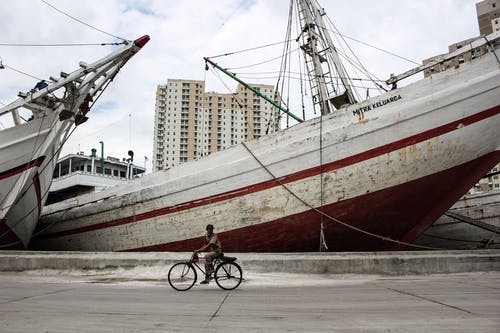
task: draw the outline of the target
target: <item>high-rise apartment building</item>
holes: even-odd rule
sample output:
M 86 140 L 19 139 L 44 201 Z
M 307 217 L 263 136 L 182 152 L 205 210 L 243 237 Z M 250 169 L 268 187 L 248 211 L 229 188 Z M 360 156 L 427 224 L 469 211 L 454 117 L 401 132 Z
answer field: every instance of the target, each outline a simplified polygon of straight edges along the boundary
M 484 0 L 476 4 L 476 8 L 479 27 L 480 35 L 487 35 L 500 29 L 499 19 L 500 10 L 499 12 L 500 0 Z
M 272 133 L 279 129 L 279 110 L 244 86 L 238 85 L 236 92 L 229 94 L 223 94 L 212 92 L 205 92 L 205 81 L 169 79 L 166 85 L 159 85 L 157 89 L 155 115 L 153 167 L 154 171 L 166 169 L 182 163 L 208 155 L 213 152 L 227 148 L 240 142 L 259 137 L 268 133 Z M 252 86 L 271 99 L 277 100 L 277 96 L 274 91 L 273 86 L 252 84 Z

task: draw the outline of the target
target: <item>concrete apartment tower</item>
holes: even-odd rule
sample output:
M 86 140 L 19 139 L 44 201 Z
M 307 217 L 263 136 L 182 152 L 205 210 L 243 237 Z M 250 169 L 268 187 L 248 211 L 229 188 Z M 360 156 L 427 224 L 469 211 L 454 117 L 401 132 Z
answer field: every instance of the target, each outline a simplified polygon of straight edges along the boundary
M 479 27 L 480 35 L 487 35 L 500 30 L 499 14 L 500 14 L 499 10 L 500 0 L 486 0 L 476 3 L 476 8 Z
M 166 85 L 159 85 L 157 89 L 155 112 L 154 134 L 153 171 L 157 171 L 170 168 L 181 163 L 196 159 L 239 143 L 248 140 L 279 130 L 279 110 L 251 91 L 239 84 L 235 93 L 223 94 L 212 92 L 205 92 L 205 81 L 169 79 Z M 272 85 L 251 85 L 271 99 L 277 99 Z

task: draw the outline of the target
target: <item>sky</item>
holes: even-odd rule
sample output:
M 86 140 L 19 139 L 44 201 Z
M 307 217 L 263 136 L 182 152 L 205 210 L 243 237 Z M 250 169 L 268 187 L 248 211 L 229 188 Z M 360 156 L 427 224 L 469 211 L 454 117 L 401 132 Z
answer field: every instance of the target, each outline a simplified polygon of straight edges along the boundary
M 289 0 L 125 0 L 1 0 L 0 5 L 0 61 L 9 68 L 0 69 L 0 107 L 16 100 L 18 91 L 28 91 L 39 81 L 35 78 L 58 77 L 61 71 L 71 72 L 77 69 L 79 61 L 92 62 L 112 52 L 117 46 L 13 46 L 9 44 L 56 44 L 111 43 L 120 41 L 111 34 L 131 41 L 146 34 L 151 37 L 150 42 L 126 64 L 89 113 L 89 120 L 78 128 L 64 146 L 61 156 L 82 151 L 89 155 L 92 148 L 100 149 L 99 141 L 104 141 L 104 156 L 126 157 L 129 149 L 135 151 L 135 163 L 152 171 L 155 98 L 157 86 L 166 84 L 168 79 L 182 79 L 205 80 L 207 90 L 222 93 L 235 92 L 236 82 L 218 75 L 213 70 L 205 71 L 204 58 L 253 48 L 257 49 L 228 56 L 213 58 L 220 66 L 230 68 L 247 82 L 276 85 L 276 74 L 266 74 L 279 70 L 279 60 L 266 61 L 280 56 L 284 44 L 263 48 L 259 47 L 284 41 L 288 17 Z M 387 79 L 391 73 L 397 74 L 413 68 L 415 64 L 366 45 L 372 45 L 418 63 L 426 58 L 447 52 L 447 45 L 479 35 L 475 6 L 476 0 L 349 0 L 321 0 L 321 4 L 338 31 L 345 36 L 349 44 L 366 68 L 380 79 Z M 80 23 L 56 11 L 53 6 L 87 24 Z M 265 64 L 246 68 L 247 64 Z M 290 105 L 292 111 L 300 105 Z

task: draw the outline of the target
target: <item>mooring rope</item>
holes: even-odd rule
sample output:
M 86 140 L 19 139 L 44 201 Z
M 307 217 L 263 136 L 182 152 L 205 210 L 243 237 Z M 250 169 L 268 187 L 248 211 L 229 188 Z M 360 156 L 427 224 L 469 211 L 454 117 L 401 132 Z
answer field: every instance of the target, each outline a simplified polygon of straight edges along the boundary
M 301 198 L 293 191 L 288 187 L 270 171 L 268 167 L 263 164 L 252 151 L 251 151 L 244 141 L 242 144 L 247 150 L 251 155 L 268 174 L 280 185 L 288 192 L 294 197 L 306 206 L 311 209 L 330 220 L 336 223 L 344 226 L 348 228 L 369 236 L 385 241 L 407 246 L 424 249 L 433 250 L 444 250 L 443 248 L 439 248 L 419 245 L 409 243 L 393 239 L 389 237 L 379 235 L 362 229 L 349 224 L 338 219 L 324 212 L 313 206 Z

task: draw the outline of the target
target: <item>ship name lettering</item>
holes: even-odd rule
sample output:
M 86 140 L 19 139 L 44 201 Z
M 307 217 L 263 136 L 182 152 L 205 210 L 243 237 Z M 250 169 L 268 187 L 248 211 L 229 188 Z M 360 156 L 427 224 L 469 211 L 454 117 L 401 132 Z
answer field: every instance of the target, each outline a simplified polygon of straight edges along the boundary
M 401 95 L 397 94 L 399 95 L 392 96 L 386 99 L 381 100 L 374 103 L 365 105 L 354 110 L 353 111 L 353 115 L 358 116 L 373 109 L 384 106 L 391 103 L 399 100 L 402 99 Z

